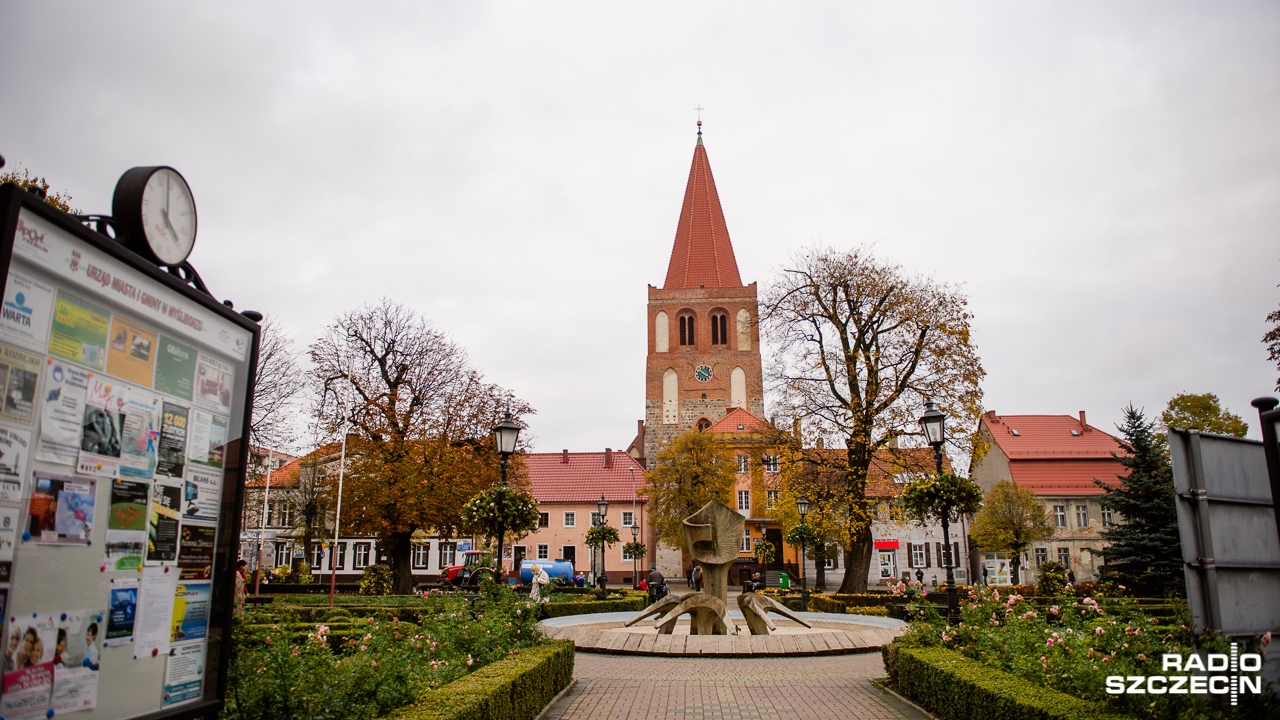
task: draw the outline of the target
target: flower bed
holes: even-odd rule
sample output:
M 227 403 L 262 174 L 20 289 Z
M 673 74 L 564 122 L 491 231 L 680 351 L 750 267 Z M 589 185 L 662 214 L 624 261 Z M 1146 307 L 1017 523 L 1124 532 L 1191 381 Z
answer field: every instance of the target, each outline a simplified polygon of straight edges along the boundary
M 900 682 L 901 660 L 895 668 L 894 652 L 913 647 L 935 647 L 953 650 L 982 665 L 986 673 L 997 670 L 1041 688 L 1059 691 L 1109 711 L 1147 718 L 1220 717 L 1256 717 L 1258 696 L 1242 696 L 1237 714 L 1218 714 L 1209 696 L 1106 694 L 1107 676 L 1166 675 L 1160 660 L 1162 653 L 1191 653 L 1193 646 L 1216 653 L 1226 651 L 1230 642 L 1218 637 L 1194 637 L 1184 624 L 1170 626 L 1167 619 L 1147 616 L 1143 605 L 1131 598 L 1102 596 L 1079 598 L 1067 587 L 1046 606 L 1015 594 L 1002 594 L 999 589 L 973 590 L 961 602 L 961 623 L 954 628 L 944 623 L 939 607 L 915 595 L 905 609 L 913 626 L 884 654 L 891 677 L 909 696 L 928 704 L 929 698 L 918 696 Z M 975 703 L 972 710 L 993 718 L 977 698 L 984 696 L 976 692 L 965 696 Z M 941 669 L 925 673 L 935 681 Z M 1032 714 L 1006 717 L 1057 717 Z M 937 662 L 938 656 L 914 656 Z
M 374 718 L 419 700 L 422 696 L 492 662 L 516 656 L 542 640 L 535 626 L 538 614 L 536 605 L 496 587 L 470 606 L 460 599 L 444 598 L 412 608 L 389 606 L 392 614 L 359 618 L 334 617 L 332 624 L 293 623 L 284 612 L 275 623 L 264 613 L 252 613 L 235 628 L 236 653 L 230 670 L 224 719 L 261 720 L 280 718 Z M 412 610 L 413 622 L 401 620 L 400 614 Z

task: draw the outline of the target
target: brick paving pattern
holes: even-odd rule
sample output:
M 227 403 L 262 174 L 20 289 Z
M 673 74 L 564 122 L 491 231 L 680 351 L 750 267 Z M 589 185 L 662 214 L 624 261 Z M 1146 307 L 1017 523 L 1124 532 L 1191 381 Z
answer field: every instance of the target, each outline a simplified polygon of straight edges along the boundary
M 579 652 L 575 658 L 574 684 L 570 691 L 548 709 L 544 720 L 725 720 L 779 718 L 812 719 L 925 720 L 929 717 L 873 686 L 869 679 L 885 675 L 879 653 L 832 656 L 764 658 L 689 658 L 603 655 Z

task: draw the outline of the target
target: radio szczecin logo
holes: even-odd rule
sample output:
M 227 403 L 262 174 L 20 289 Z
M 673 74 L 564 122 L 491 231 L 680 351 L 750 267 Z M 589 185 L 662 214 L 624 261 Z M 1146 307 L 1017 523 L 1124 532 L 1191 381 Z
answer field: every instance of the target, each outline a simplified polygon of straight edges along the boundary
M 1262 680 L 1260 673 L 1262 665 L 1262 655 L 1258 653 L 1239 653 L 1237 644 L 1232 642 L 1230 654 L 1214 653 L 1199 655 L 1162 654 L 1162 672 L 1169 673 L 1218 672 L 1230 674 L 1210 675 L 1177 674 L 1173 675 L 1123 676 L 1115 675 L 1106 677 L 1106 693 L 1111 694 L 1197 694 L 1230 695 L 1232 705 L 1236 705 L 1239 693 L 1261 694 Z M 1240 673 L 1255 673 L 1250 675 Z

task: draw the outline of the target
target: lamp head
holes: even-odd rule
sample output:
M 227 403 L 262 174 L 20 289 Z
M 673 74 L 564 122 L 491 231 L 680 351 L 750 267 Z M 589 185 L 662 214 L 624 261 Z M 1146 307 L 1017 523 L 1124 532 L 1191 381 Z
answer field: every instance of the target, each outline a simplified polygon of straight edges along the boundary
M 639 526 L 635 525 L 633 519 L 633 523 L 631 527 L 631 533 L 634 541 L 638 536 L 639 532 Z
M 604 524 L 606 518 L 609 505 L 603 493 L 598 504 L 598 510 L 601 524 Z
M 515 452 L 518 436 L 521 430 L 520 426 L 514 422 L 510 412 L 505 412 L 503 421 L 493 428 L 492 432 L 494 436 L 497 452 L 505 457 Z
M 797 499 L 796 503 L 797 509 L 802 521 L 803 521 L 809 510 L 809 501 L 806 496 L 802 496 Z
M 935 407 L 935 402 L 926 402 L 926 410 L 919 420 L 920 426 L 928 444 L 936 448 L 940 447 L 945 441 L 945 423 L 946 415 Z

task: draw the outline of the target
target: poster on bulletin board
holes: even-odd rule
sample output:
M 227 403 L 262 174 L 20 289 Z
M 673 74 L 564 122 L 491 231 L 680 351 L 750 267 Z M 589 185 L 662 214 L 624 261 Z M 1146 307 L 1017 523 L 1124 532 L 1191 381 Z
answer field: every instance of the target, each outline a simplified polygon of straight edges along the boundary
M 0 188 L 0 273 L 5 282 L 0 309 L 0 642 L 6 651 L 0 672 L 0 717 L 10 720 L 68 715 L 93 720 L 128 720 L 161 716 L 178 720 L 216 715 L 221 708 L 230 651 L 234 579 L 247 455 L 246 434 L 259 330 L 256 323 L 29 194 L 7 184 Z

